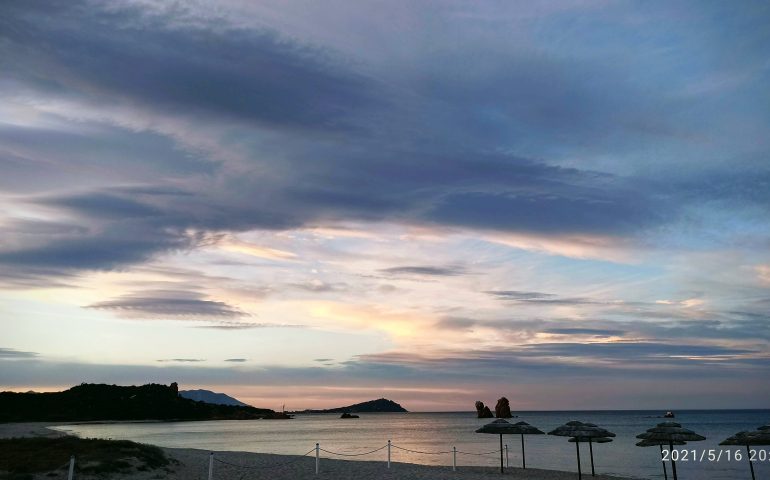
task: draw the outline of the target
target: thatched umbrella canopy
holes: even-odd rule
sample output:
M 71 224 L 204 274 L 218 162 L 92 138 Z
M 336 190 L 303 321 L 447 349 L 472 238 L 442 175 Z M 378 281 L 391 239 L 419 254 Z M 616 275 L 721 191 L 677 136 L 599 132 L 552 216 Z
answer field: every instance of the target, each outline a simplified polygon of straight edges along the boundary
M 669 442 L 662 441 L 646 440 L 642 440 L 638 442 L 637 441 L 636 446 L 642 447 L 659 446 L 660 451 L 661 455 L 661 462 L 663 467 L 664 475 L 664 480 L 668 480 L 666 465 L 665 461 L 663 459 L 663 445 L 668 445 Z M 675 441 L 672 445 L 684 445 L 687 443 L 683 441 Z
M 521 427 L 510 423 L 503 419 L 498 419 L 483 426 L 475 431 L 476 433 L 497 434 L 500 438 L 500 472 L 504 474 L 503 449 L 502 434 L 517 434 L 521 432 Z
M 591 453 L 592 475 L 595 475 L 593 467 L 593 458 L 591 442 L 595 439 L 602 438 L 615 437 L 615 434 L 592 423 L 585 423 L 578 421 L 571 421 L 547 433 L 551 435 L 585 439 L 580 441 L 575 441 L 578 467 L 579 479 L 582 479 L 582 473 L 580 459 L 579 442 L 588 440 Z
M 725 445 L 746 446 L 747 456 L 749 462 L 752 480 L 755 480 L 755 476 L 753 464 L 751 457 L 750 446 L 765 446 L 770 445 L 770 425 L 760 426 L 757 430 L 747 432 L 745 431 L 737 433 L 721 442 L 720 445 Z
M 597 443 L 608 443 L 613 441 L 613 438 L 600 437 L 596 438 L 586 437 L 573 437 L 567 441 L 571 443 L 580 442 L 584 443 L 588 442 Z
M 662 442 L 669 445 L 670 450 L 673 450 L 674 442 L 702 441 L 706 438 L 690 430 L 682 427 L 681 424 L 674 422 L 663 422 L 652 428 L 648 429 L 645 433 L 636 436 L 636 438 L 653 442 Z M 672 455 L 671 462 L 674 480 L 678 480 L 675 461 Z

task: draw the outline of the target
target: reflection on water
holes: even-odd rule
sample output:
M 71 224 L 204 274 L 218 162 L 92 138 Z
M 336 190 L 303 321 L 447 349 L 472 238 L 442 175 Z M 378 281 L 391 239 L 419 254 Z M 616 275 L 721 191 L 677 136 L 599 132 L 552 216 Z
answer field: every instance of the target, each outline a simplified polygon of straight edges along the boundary
M 473 412 L 455 413 L 361 414 L 359 419 L 339 419 L 338 415 L 298 415 L 294 420 L 274 421 L 263 420 L 117 424 L 66 425 L 56 428 L 83 437 L 126 439 L 169 447 L 181 447 L 220 451 L 224 450 L 282 454 L 302 454 L 313 448 L 318 441 L 325 450 L 346 453 L 366 452 L 385 445 L 390 438 L 395 445 L 417 451 L 449 451 L 454 447 L 463 452 L 485 452 L 497 448 L 498 436 L 472 433 L 490 419 L 476 419 Z M 658 449 L 636 447 L 636 435 L 664 420 L 656 417 L 661 412 L 625 411 L 601 411 L 597 412 L 520 412 L 517 420 L 523 420 L 547 432 L 570 420 L 592 422 L 618 434 L 613 443 L 594 445 L 594 455 L 597 472 L 654 479 L 663 478 Z M 706 441 L 689 443 L 686 449 L 719 449 L 718 442 L 740 430 L 751 430 L 770 421 L 770 410 L 756 411 L 678 411 L 675 421 L 707 437 Z M 545 435 L 525 436 L 527 467 L 576 471 L 574 446 L 564 438 Z M 726 480 L 750 478 L 748 464 L 745 460 L 741 462 L 697 463 L 677 463 L 677 469 L 682 479 L 713 479 Z M 393 448 L 392 461 L 451 466 L 451 454 L 431 455 L 412 453 Z M 499 458 L 494 455 L 480 456 L 458 455 L 458 465 L 495 465 Z M 503 437 L 508 446 L 511 466 L 520 466 L 520 439 L 516 437 Z M 757 478 L 770 478 L 770 462 L 755 465 Z M 386 460 L 386 450 L 351 460 Z M 583 448 L 585 466 L 589 462 L 587 448 Z

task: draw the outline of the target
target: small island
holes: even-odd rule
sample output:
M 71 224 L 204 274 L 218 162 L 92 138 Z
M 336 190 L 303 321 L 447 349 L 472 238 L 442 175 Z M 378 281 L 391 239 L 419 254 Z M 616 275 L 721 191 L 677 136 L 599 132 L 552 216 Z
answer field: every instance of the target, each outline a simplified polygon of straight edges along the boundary
M 307 409 L 302 411 L 292 412 L 302 414 L 343 413 L 405 413 L 409 412 L 399 404 L 391 400 L 380 398 L 381 399 L 372 400 L 343 407 L 328 409 Z

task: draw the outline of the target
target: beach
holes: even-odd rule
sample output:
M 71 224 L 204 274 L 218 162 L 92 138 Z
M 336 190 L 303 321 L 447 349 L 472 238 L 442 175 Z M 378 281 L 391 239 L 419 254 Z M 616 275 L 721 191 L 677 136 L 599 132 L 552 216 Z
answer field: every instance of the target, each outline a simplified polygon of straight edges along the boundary
M 485 467 L 459 466 L 454 473 L 450 467 L 432 466 L 393 462 L 388 470 L 384 461 L 352 461 L 322 458 L 320 462 L 320 473 L 315 475 L 315 458 L 311 456 L 280 455 L 227 451 L 215 453 L 213 478 L 219 480 L 269 479 L 274 480 L 311 479 L 345 480 L 372 479 L 401 479 L 432 480 L 449 479 L 482 480 L 506 477 L 534 480 L 571 480 L 577 478 L 577 473 L 551 470 L 535 469 L 506 468 L 506 473 L 502 476 L 497 468 Z M 207 480 L 210 451 L 188 448 L 163 448 L 164 452 L 176 462 L 167 470 L 157 470 L 127 474 L 111 474 L 109 478 L 120 480 L 151 480 L 156 479 L 179 480 Z M 61 431 L 51 430 L 46 422 L 0 424 L 0 438 L 23 437 L 55 437 L 64 435 Z M 48 480 L 66 479 L 66 470 L 60 470 L 54 475 L 48 472 L 35 475 L 33 480 Z M 619 477 L 596 475 L 596 480 L 609 480 L 630 477 Z M 104 477 L 78 475 L 77 479 L 94 480 Z

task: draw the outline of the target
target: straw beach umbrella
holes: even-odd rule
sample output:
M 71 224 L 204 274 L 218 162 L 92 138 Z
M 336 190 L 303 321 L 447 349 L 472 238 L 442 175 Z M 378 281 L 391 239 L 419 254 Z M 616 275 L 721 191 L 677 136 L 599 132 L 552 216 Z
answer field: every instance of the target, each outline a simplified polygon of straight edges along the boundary
M 756 431 L 746 432 L 739 432 L 732 436 L 721 442 L 720 445 L 727 445 L 746 446 L 748 460 L 749 462 L 752 480 L 755 480 L 755 474 L 753 464 L 751 457 L 750 446 L 765 446 L 770 445 L 770 425 L 766 425 L 758 428 Z
M 593 443 L 608 443 L 614 441 L 610 438 L 604 437 L 598 437 L 594 438 L 590 437 L 573 437 L 568 440 L 569 442 L 574 443 L 578 443 L 582 442 L 585 443 L 589 443 L 590 456 L 591 460 L 591 468 L 592 476 L 595 476 L 595 473 L 593 457 L 593 451 L 592 447 Z
M 636 443 L 636 446 L 642 447 L 659 446 L 660 451 L 661 455 L 661 462 L 663 466 L 664 475 L 664 479 L 668 480 L 667 471 L 665 462 L 663 458 L 663 445 L 667 445 L 670 443 L 665 441 L 660 441 L 642 440 Z M 685 445 L 685 442 L 681 441 L 673 442 L 673 445 Z
M 549 435 L 573 437 L 586 439 L 590 443 L 592 439 L 612 437 L 616 436 L 614 433 L 590 423 L 585 423 L 578 421 L 570 421 L 563 425 L 548 433 Z M 582 479 L 582 473 L 580 459 L 580 452 L 579 447 L 580 441 L 575 441 L 576 449 L 579 479 Z M 593 465 L 592 447 L 590 447 L 591 451 L 591 460 Z
M 669 447 L 672 452 L 671 461 L 673 476 L 674 480 L 678 480 L 675 460 L 673 456 L 673 448 L 674 442 L 702 441 L 706 438 L 690 430 L 682 427 L 679 423 L 673 422 L 663 422 L 641 434 L 635 437 L 644 440 L 653 441 L 658 441 L 668 443 Z
M 517 434 L 521 435 L 522 441 L 522 457 L 524 454 L 523 434 L 541 434 L 545 433 L 525 422 L 519 422 L 516 424 L 512 424 L 503 419 L 498 419 L 488 424 L 487 424 L 476 430 L 476 433 L 498 434 L 500 437 L 500 470 L 502 474 L 504 471 L 502 434 Z

